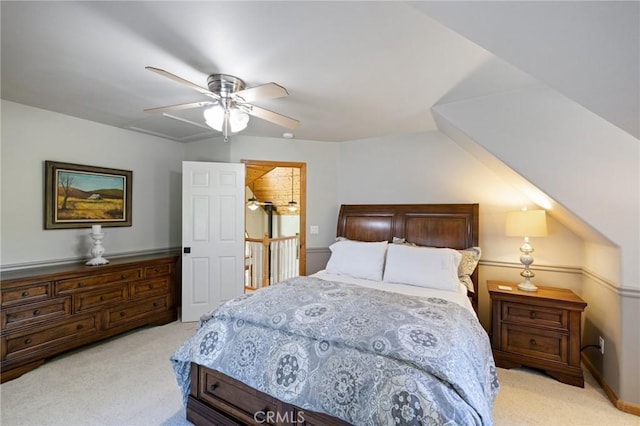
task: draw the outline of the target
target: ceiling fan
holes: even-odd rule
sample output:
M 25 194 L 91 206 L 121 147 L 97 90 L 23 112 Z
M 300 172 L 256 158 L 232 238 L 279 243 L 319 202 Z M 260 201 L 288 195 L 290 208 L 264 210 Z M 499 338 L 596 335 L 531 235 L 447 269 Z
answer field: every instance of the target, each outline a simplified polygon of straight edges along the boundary
M 194 108 L 207 107 L 204 112 L 205 121 L 208 126 L 218 131 L 222 132 L 224 140 L 228 141 L 229 134 L 241 131 L 247 126 L 250 115 L 289 129 L 295 129 L 299 124 L 298 120 L 265 109 L 251 104 L 254 102 L 288 96 L 287 89 L 273 82 L 257 86 L 246 88 L 244 81 L 237 77 L 226 74 L 210 74 L 207 79 L 207 89 L 162 69 L 153 67 L 147 65 L 146 69 L 168 78 L 191 88 L 213 99 L 212 100 L 202 101 L 147 109 L 143 111 L 150 113 L 160 113 L 172 118 L 167 112 Z

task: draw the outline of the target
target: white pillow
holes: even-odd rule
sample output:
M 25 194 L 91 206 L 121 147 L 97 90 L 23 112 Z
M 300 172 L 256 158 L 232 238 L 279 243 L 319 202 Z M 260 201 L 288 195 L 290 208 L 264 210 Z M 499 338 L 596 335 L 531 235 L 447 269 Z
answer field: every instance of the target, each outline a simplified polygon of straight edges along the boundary
M 456 250 L 445 248 L 435 248 L 392 244 L 388 247 L 383 281 L 413 285 L 437 289 L 455 291 L 459 290 L 458 268 L 462 255 Z
M 386 249 L 388 245 L 388 241 L 378 242 L 364 242 L 349 240 L 343 240 L 330 245 L 331 255 L 326 267 L 326 272 L 332 274 L 341 275 L 377 281 L 381 281 L 384 267 Z

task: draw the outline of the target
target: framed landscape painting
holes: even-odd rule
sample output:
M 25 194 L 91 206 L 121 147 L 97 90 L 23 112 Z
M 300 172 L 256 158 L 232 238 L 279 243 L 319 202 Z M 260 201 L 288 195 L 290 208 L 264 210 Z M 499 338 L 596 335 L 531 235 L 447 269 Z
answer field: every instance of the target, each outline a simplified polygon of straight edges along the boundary
M 97 224 L 104 226 L 132 226 L 131 212 L 132 176 L 131 171 L 50 161 L 45 161 L 45 229 L 70 228 L 82 228 Z

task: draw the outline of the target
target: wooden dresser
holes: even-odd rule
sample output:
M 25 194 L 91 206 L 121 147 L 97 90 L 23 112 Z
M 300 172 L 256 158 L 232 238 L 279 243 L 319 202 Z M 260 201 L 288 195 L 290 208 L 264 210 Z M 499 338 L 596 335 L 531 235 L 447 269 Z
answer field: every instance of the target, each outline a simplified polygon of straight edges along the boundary
M 145 325 L 160 325 L 177 320 L 176 295 L 176 265 L 178 255 L 170 253 L 112 259 L 109 264 L 101 266 L 86 266 L 81 263 L 1 273 L 0 278 L 0 315 L 1 327 L 0 338 L 1 352 L 0 365 L 2 382 L 13 379 L 44 363 L 45 359 L 70 349 L 112 336 Z
M 518 367 L 524 365 L 544 370 L 548 374 L 562 382 L 577 386 L 584 387 L 584 380 L 580 362 L 581 332 L 581 315 L 587 304 L 570 290 L 540 286 L 537 292 L 528 292 L 519 290 L 515 282 L 487 281 L 492 304 L 492 348 L 497 367 L 507 368 Z M 511 290 L 501 289 L 500 286 L 510 287 Z

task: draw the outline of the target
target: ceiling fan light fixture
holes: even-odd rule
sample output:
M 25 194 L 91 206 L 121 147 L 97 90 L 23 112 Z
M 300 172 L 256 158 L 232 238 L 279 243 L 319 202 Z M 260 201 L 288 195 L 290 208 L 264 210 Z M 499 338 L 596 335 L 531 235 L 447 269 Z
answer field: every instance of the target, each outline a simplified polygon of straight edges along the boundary
M 225 113 L 223 108 L 219 105 L 215 105 L 211 107 L 204 110 L 204 116 L 206 124 L 210 127 L 218 131 L 222 131 L 223 126 L 224 122 L 224 115 Z
M 249 114 L 239 109 L 235 108 L 230 111 L 229 121 L 230 120 L 231 131 L 235 133 L 243 130 L 247 127 L 249 120 Z
M 208 126 L 218 131 L 223 131 L 225 119 L 225 115 L 228 114 L 228 118 L 229 128 L 232 133 L 236 133 L 242 131 L 247 127 L 249 120 L 249 114 L 237 108 L 231 108 L 230 110 L 226 110 L 220 105 L 216 105 L 209 108 L 205 109 L 204 114 L 205 121 Z

